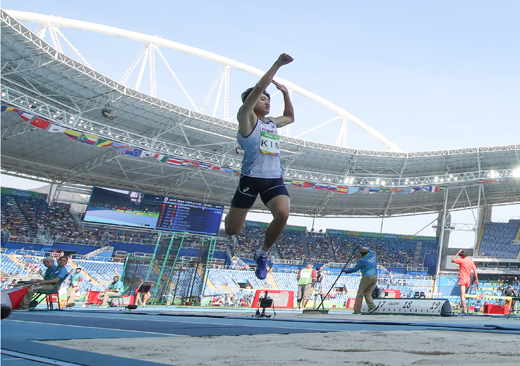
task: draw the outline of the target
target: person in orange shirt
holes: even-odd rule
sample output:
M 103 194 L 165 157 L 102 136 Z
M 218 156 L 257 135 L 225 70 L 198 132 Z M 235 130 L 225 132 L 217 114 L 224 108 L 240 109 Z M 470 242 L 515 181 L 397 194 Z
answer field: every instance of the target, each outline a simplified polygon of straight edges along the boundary
M 463 310 L 461 314 L 467 314 L 467 308 L 465 298 L 466 293 L 466 289 L 470 287 L 471 283 L 471 272 L 473 271 L 475 275 L 475 283 L 478 287 L 478 275 L 475 263 L 469 258 L 467 258 L 466 252 L 462 250 L 459 250 L 456 255 L 452 258 L 451 262 L 459 265 L 459 280 L 458 282 L 460 289 L 461 302 Z M 456 258 L 460 255 L 460 259 Z

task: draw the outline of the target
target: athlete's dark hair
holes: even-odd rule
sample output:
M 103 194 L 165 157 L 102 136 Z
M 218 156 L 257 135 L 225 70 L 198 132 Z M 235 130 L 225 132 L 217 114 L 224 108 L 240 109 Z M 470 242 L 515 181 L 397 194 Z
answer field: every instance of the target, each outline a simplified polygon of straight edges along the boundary
M 467 255 L 465 251 L 461 251 L 459 254 L 461 258 L 465 258 Z
M 254 88 L 255 87 L 251 87 L 244 91 L 241 95 L 242 103 L 244 103 L 247 98 L 253 90 Z M 265 94 L 270 100 L 270 96 L 264 89 L 263 94 Z

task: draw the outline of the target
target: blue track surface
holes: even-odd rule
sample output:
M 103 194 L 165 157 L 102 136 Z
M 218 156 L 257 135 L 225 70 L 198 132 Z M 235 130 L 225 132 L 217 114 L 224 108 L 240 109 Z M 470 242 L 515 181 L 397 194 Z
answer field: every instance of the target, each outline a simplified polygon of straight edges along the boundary
M 64 348 L 37 342 L 38 341 L 79 339 L 152 337 L 203 336 L 233 336 L 265 334 L 316 333 L 353 331 L 444 330 L 470 332 L 503 333 L 520 335 L 520 324 L 516 322 L 490 324 L 493 319 L 478 317 L 469 317 L 433 320 L 429 318 L 411 317 L 391 317 L 351 316 L 344 318 L 326 316 L 322 317 L 307 317 L 289 312 L 280 314 L 277 319 L 261 319 L 219 312 L 175 311 L 163 309 L 148 309 L 137 312 L 120 311 L 116 309 L 98 310 L 77 309 L 58 312 L 37 311 L 29 312 L 14 312 L 9 318 L 2 321 L 2 349 L 84 365 L 123 365 L 127 366 L 158 365 L 157 363 L 136 360 Z M 2 354 L 2 365 L 9 366 L 42 364 Z

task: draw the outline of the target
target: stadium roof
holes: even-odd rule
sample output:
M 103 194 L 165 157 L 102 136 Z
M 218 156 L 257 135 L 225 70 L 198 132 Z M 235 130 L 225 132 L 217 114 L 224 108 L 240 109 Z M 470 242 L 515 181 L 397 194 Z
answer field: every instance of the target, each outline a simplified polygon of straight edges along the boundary
M 127 87 L 58 52 L 2 10 L 1 95 L 2 105 L 15 108 L 51 122 L 58 126 L 159 154 L 173 156 L 239 171 L 241 156 L 236 142 L 237 124 L 186 109 Z M 471 207 L 481 204 L 503 204 L 520 202 L 520 185 L 517 180 L 520 164 L 520 145 L 417 152 L 410 153 L 351 149 L 282 136 L 282 157 L 286 179 L 333 186 L 372 187 L 374 194 L 344 194 L 323 189 L 305 189 L 289 184 L 292 214 L 312 216 L 386 216 L 416 214 L 440 211 L 445 203 L 445 193 L 429 193 L 430 187 L 448 186 L 447 208 L 459 209 Z M 195 166 L 170 166 L 152 157 L 137 158 L 123 154 L 110 147 L 95 147 L 69 139 L 64 133 L 51 133 L 25 122 L 16 112 L 2 112 L 2 170 L 6 173 L 38 177 L 49 182 L 97 185 L 149 192 L 229 204 L 238 180 L 236 175 L 220 170 L 199 168 Z M 107 105 L 116 116 L 112 119 L 104 118 L 101 112 Z M 413 187 L 423 188 L 415 193 L 405 194 Z M 259 199 L 254 209 L 264 209 Z M 404 190 L 390 192 L 390 188 Z

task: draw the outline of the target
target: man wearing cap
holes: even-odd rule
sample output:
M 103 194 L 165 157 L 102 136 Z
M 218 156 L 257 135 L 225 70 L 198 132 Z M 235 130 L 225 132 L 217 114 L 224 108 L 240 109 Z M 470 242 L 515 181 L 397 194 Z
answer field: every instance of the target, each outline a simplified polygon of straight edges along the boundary
M 377 262 L 375 253 L 367 247 L 362 247 L 360 250 L 361 257 L 354 268 L 344 269 L 341 271 L 347 274 L 356 272 L 361 270 L 362 276 L 359 286 L 354 310 L 354 314 L 360 314 L 364 296 L 369 309 L 369 312 L 376 308 L 373 301 L 372 294 L 374 288 L 377 284 Z
M 298 299 L 297 297 L 298 311 L 302 308 L 305 309 L 307 303 L 310 298 L 311 293 L 313 288 L 313 284 L 316 282 L 317 276 L 316 270 L 313 269 L 313 263 L 307 263 L 306 267 L 299 272 L 297 277 L 298 279 Z M 301 303 L 303 299 L 303 304 Z M 302 307 L 299 306 L 302 304 Z
M 81 284 L 84 278 L 83 274 L 81 273 L 82 269 L 83 268 L 77 267 L 75 271 L 70 276 L 70 281 L 67 293 L 67 307 L 72 306 L 74 306 L 75 302 L 74 303 L 75 296 L 80 287 Z

